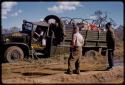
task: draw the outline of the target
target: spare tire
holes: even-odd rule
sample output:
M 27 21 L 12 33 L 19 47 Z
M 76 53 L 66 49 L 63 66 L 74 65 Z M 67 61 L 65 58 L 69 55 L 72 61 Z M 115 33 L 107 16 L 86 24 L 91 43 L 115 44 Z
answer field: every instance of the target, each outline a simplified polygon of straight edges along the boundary
M 59 28 L 62 29 L 63 33 L 64 32 L 63 23 L 60 18 L 55 15 L 49 15 L 45 17 L 44 20 L 48 23 L 50 19 L 54 19 L 58 24 Z
M 47 16 L 43 19 L 47 22 L 51 19 L 55 19 L 56 21 L 56 22 L 60 23 L 61 22 L 60 18 L 55 15 L 49 15 Z
M 16 46 L 12 46 L 8 48 L 7 49 L 4 54 L 4 57 L 7 62 L 12 63 L 19 62 L 17 61 L 23 60 L 24 56 L 24 53 L 20 47 Z
M 63 24 L 60 18 L 55 15 L 49 15 L 44 18 L 44 19 L 48 24 L 50 19 L 54 19 L 56 22 L 57 24 L 58 22 L 58 26 L 53 28 L 55 28 L 53 31 L 55 35 L 55 37 L 58 42 L 59 45 L 61 41 L 62 42 L 64 38 L 64 33 L 65 35 L 64 30 Z M 51 28 L 50 30 L 52 30 Z

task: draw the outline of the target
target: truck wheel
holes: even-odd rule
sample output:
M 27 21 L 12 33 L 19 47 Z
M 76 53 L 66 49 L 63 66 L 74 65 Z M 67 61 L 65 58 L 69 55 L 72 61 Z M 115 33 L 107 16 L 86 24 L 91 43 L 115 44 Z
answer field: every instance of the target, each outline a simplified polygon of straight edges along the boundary
M 97 52 L 93 50 L 90 50 L 86 52 L 85 55 L 87 57 L 91 57 L 95 60 L 98 60 L 96 59 L 97 53 Z
M 4 56 L 6 61 L 10 63 L 19 62 L 17 61 L 23 60 L 24 56 L 24 54 L 21 48 L 20 48 L 16 46 L 12 46 L 8 48 L 7 49 L 5 52 Z

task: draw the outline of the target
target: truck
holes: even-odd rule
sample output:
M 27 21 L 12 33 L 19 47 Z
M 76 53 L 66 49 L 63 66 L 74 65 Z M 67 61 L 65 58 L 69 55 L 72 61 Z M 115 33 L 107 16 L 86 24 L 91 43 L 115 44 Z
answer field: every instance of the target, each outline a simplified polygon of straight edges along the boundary
M 42 58 L 49 58 L 53 56 L 59 55 L 63 55 L 65 53 L 69 54 L 70 44 L 72 38 L 72 34 L 73 24 L 71 24 L 75 22 L 80 28 L 85 24 L 85 19 L 81 19 L 81 22 L 79 22 L 75 21 L 76 18 L 68 20 L 64 17 L 59 17 L 55 15 L 49 15 L 45 17 L 43 21 L 36 22 L 26 21 L 28 20 L 23 20 L 22 29 L 22 31 L 16 32 L 6 35 L 0 34 L 1 35 L 0 40 L 0 47 L 1 53 L 0 53 L 2 57 L 2 61 L 4 60 L 10 63 L 17 62 L 24 59 L 25 58 L 29 58 L 29 57 L 33 58 L 37 57 Z M 85 42 L 83 48 L 83 56 L 96 56 L 97 51 L 100 54 L 105 56 L 107 47 L 106 44 L 106 32 L 104 31 L 85 30 L 84 30 L 80 30 L 80 32 L 83 36 L 85 40 Z M 68 21 L 68 23 L 65 22 Z

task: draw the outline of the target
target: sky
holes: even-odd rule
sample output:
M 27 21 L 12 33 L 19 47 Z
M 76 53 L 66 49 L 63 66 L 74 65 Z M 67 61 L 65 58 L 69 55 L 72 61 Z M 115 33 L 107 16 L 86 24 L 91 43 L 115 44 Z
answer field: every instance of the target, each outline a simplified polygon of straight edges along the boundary
M 68 17 L 75 18 L 77 17 L 86 19 L 90 18 L 93 19 L 95 18 L 94 13 L 96 10 L 100 10 L 104 12 L 107 12 L 108 16 L 114 20 L 117 24 L 117 26 L 122 25 L 123 25 L 123 2 L 113 1 L 114 2 L 108 1 L 100 1 L 102 2 L 97 1 L 91 2 L 93 1 L 87 2 L 83 1 L 65 2 L 54 2 L 50 1 L 52 2 L 2 2 L 2 12 L 1 16 L 2 22 L 2 28 L 8 28 L 15 26 L 21 28 L 22 24 L 22 22 L 24 19 L 30 21 L 38 21 L 42 20 L 48 15 L 56 15 L 60 17 Z

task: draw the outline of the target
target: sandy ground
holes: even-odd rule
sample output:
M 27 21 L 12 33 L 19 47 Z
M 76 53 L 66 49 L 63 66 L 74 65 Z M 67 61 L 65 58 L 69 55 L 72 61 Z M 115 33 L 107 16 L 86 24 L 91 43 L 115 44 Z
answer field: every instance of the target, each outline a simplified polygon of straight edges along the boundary
M 66 63 L 54 62 L 48 63 L 48 64 L 44 62 L 44 64 L 40 62 L 42 62 L 42 60 L 29 62 L 23 61 L 16 63 L 6 63 L 2 64 L 2 83 L 7 84 L 9 83 L 14 84 L 21 84 L 19 83 L 26 84 L 36 84 L 53 83 L 87 83 L 87 84 L 90 83 L 123 83 L 124 76 L 123 75 L 124 72 L 123 67 L 123 61 L 121 60 L 115 60 L 115 66 L 111 69 L 108 71 L 109 70 L 105 70 L 107 66 L 105 58 L 100 58 L 97 60 L 85 58 L 83 59 L 82 59 L 80 67 L 81 68 L 81 72 L 80 75 L 76 74 L 69 75 L 65 73 L 67 69 L 67 61 L 64 62 Z

